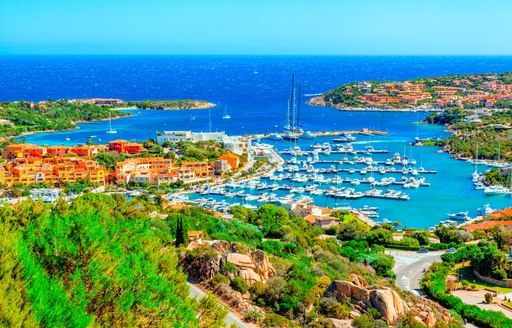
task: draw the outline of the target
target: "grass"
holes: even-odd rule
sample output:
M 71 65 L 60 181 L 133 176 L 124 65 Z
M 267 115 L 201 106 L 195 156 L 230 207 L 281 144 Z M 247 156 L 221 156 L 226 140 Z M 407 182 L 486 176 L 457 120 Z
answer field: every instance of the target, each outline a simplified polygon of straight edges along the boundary
M 473 270 L 470 266 L 466 266 L 466 267 L 461 268 L 459 272 L 462 276 L 461 280 L 466 280 L 470 283 L 470 287 L 473 283 L 475 285 L 477 289 L 482 289 L 486 288 L 502 293 L 512 293 L 512 288 L 506 287 L 502 287 L 491 284 L 486 283 L 480 280 L 473 274 Z M 454 270 L 453 274 L 457 274 L 456 270 Z

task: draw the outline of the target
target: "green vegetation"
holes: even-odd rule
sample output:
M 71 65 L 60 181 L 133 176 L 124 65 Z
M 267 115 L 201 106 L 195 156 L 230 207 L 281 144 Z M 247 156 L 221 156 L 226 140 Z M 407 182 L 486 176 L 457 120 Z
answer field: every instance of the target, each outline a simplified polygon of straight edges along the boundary
M 188 109 L 209 108 L 215 106 L 207 101 L 199 100 L 144 100 L 142 101 L 128 101 L 122 106 L 134 107 L 142 109 L 170 110 L 173 109 Z
M 156 206 L 141 199 L 127 201 L 122 197 L 111 197 L 99 194 L 86 194 L 69 204 L 63 201 L 53 205 L 26 201 L 16 206 L 5 206 L 0 208 L 0 229 L 2 244 L 0 251 L 0 299 L 0 321 L 3 326 L 18 327 L 22 326 L 75 327 L 98 326 L 125 326 L 220 327 L 226 313 L 224 308 L 218 305 L 213 297 L 202 299 L 199 303 L 189 298 L 185 274 L 179 269 L 176 249 L 169 247 L 171 240 L 168 235 L 149 219 L 146 213 Z
M 472 123 L 466 120 L 468 116 L 475 114 L 473 110 L 464 110 L 461 108 L 453 108 L 438 114 L 431 114 L 426 118 L 426 122 L 434 124 L 445 124 L 449 125 L 454 134 L 437 144 L 450 153 L 456 154 L 460 158 L 475 158 L 477 145 L 478 145 L 478 158 L 490 160 L 512 161 L 512 110 L 500 111 L 494 111 L 488 115 L 478 115 L 478 122 Z M 494 170 L 494 178 L 501 170 Z M 505 180 L 502 176 L 498 181 Z
M 475 305 L 470 305 L 463 303 L 461 299 L 455 296 L 448 294 L 445 285 L 445 281 L 449 273 L 449 269 L 450 265 L 447 263 L 434 263 L 422 278 L 421 283 L 421 288 L 432 298 L 448 308 L 453 309 L 461 316 L 479 327 L 499 328 L 512 327 L 512 320 L 508 318 L 501 312 L 484 310 L 481 309 Z
M 29 132 L 74 129 L 76 127 L 75 122 L 87 122 L 105 119 L 110 116 L 115 117 L 125 116 L 130 114 L 119 111 L 113 111 L 108 108 L 103 106 L 80 103 L 72 103 L 65 100 L 59 100 L 54 102 L 49 101 L 44 103 L 32 103 L 24 101 L 14 102 L 4 102 L 0 103 L 0 119 L 8 120 L 10 123 L 4 124 L 0 124 L 0 136 L 18 136 L 24 133 Z

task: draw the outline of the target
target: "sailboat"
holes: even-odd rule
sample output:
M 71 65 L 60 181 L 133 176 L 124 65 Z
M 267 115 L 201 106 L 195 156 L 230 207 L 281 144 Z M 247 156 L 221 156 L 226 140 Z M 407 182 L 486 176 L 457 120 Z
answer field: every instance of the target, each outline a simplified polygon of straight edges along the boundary
M 300 135 L 300 129 L 299 125 L 300 105 L 300 98 L 298 106 L 297 104 L 294 75 L 292 75 L 292 84 L 290 97 L 288 102 L 287 119 L 287 123 L 285 126 L 285 132 L 282 136 L 284 140 L 293 141 L 297 141 Z M 300 89 L 299 94 L 300 96 Z
M 228 120 L 232 117 L 231 116 L 227 114 L 227 106 L 226 104 L 224 111 L 223 117 L 221 118 Z
M 109 114 L 109 129 L 105 132 L 108 134 L 116 134 L 117 132 L 118 131 L 112 128 L 111 119 L 111 114 Z

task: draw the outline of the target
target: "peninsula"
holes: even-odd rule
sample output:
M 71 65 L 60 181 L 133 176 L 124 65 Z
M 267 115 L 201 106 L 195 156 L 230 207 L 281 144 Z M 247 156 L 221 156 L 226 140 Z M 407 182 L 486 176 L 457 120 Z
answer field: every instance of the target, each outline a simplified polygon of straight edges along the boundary
M 35 102 L 26 101 L 0 102 L 0 135 L 4 138 L 39 132 L 59 131 L 76 129 L 76 123 L 113 119 L 132 115 L 129 113 L 112 109 L 124 109 L 135 108 L 144 109 L 167 110 L 201 109 L 216 106 L 209 102 L 201 100 L 159 100 L 127 101 L 111 98 L 95 98 L 91 99 L 75 99 L 71 100 L 63 99 L 55 101 L 50 100 Z
M 341 110 L 375 110 L 414 111 L 418 110 L 429 111 L 440 111 L 447 108 L 458 107 L 467 109 L 490 108 L 512 108 L 512 73 L 503 73 L 499 74 L 482 74 L 456 75 L 422 78 L 400 82 L 361 82 L 345 84 L 309 100 L 309 104 L 317 106 L 324 106 L 335 107 Z

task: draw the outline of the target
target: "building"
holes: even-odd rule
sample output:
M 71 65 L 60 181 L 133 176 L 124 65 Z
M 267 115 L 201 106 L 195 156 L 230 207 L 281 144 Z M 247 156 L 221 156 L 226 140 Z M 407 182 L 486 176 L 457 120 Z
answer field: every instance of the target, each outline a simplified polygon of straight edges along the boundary
M 310 225 L 314 225 L 318 226 L 323 229 L 326 229 L 335 226 L 339 225 L 339 219 L 331 216 L 332 211 L 331 209 L 317 206 L 300 202 L 291 202 L 281 205 L 291 213 L 303 217 L 306 222 Z
M 13 145 L 8 145 L 4 151 L 2 151 L 2 158 L 9 160 L 13 160 L 19 158 L 28 158 L 32 157 L 41 158 L 46 154 L 46 148 L 40 146 L 29 144 L 11 144 Z
M 125 140 L 113 140 L 115 141 L 110 141 L 108 144 L 108 150 L 111 151 L 116 151 L 119 153 L 125 153 L 134 154 L 139 153 L 143 150 L 143 146 L 141 144 L 137 143 L 130 142 Z
M 17 182 L 24 185 L 37 184 L 49 184 L 53 186 L 58 187 L 65 183 L 72 183 L 84 179 L 90 182 L 105 185 L 110 172 L 94 161 L 76 157 L 55 158 L 19 158 L 2 165 L 0 169 L 0 185 L 11 186 Z
M 188 131 L 165 131 L 157 135 L 157 143 L 164 143 L 168 141 L 172 143 L 176 143 L 182 141 L 196 142 L 205 141 L 215 141 L 221 143 L 224 148 L 236 154 L 241 155 L 249 152 L 251 145 L 251 141 L 249 138 L 241 136 L 229 136 L 224 133 L 226 132 L 197 132 L 199 133 Z
M 12 160 L 20 158 L 32 158 L 55 157 L 61 157 L 70 154 L 82 157 L 95 157 L 99 152 L 107 150 L 107 147 L 103 145 L 89 145 L 79 144 L 75 146 L 55 146 L 45 147 L 28 144 L 14 144 L 12 145 L 8 145 L 2 153 L 2 157 L 7 160 Z
M 129 183 L 131 180 L 139 183 L 146 183 L 150 184 L 157 183 L 170 183 L 178 180 L 178 174 L 176 173 L 171 160 L 159 157 L 155 158 L 134 158 L 121 161 L 116 164 L 116 180 L 119 182 Z
M 234 154 L 229 153 L 221 156 L 219 158 L 220 161 L 226 161 L 229 165 L 231 168 L 231 170 L 235 170 L 239 168 L 240 162 L 240 157 Z
M 331 228 L 340 224 L 339 219 L 329 216 L 322 216 L 314 215 L 310 214 L 303 218 L 310 225 L 315 225 L 323 229 Z

